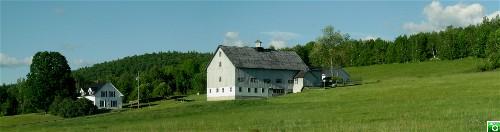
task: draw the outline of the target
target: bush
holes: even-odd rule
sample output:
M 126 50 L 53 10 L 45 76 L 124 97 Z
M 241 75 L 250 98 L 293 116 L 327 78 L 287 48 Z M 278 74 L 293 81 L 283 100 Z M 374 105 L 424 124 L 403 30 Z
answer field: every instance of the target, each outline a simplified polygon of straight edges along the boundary
M 74 117 L 89 115 L 95 114 L 99 112 L 98 111 L 97 107 L 93 105 L 92 101 L 89 100 L 84 98 L 76 99 L 78 100 L 74 101 L 68 98 L 62 99 L 58 97 L 56 97 L 56 98 L 50 107 L 50 112 L 51 114 L 67 118 Z
M 490 71 L 500 67 L 500 54 L 493 54 L 489 56 L 485 62 L 483 62 L 477 66 L 478 71 L 482 71 L 480 72 L 486 71 Z

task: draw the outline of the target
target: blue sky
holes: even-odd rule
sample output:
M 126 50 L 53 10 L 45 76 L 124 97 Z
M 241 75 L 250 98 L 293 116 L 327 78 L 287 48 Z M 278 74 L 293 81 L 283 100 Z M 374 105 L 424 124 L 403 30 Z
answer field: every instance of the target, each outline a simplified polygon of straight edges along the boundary
M 16 79 L 26 76 L 29 71 L 30 57 L 38 51 L 57 51 L 65 55 L 72 69 L 121 58 L 132 55 L 171 50 L 182 51 L 189 51 L 210 52 L 220 44 L 242 46 L 252 46 L 254 41 L 258 39 L 262 40 L 264 46 L 273 45 L 279 47 L 299 45 L 316 39 L 321 33 L 321 29 L 327 25 L 331 25 L 342 32 L 350 34 L 351 38 L 360 39 L 367 39 L 375 37 L 391 40 L 399 35 L 423 31 L 441 30 L 444 25 L 464 26 L 478 23 L 483 16 L 489 16 L 499 13 L 500 1 L 352 1 L 292 2 L 284 1 L 270 2 L 262 1 L 254 2 L 236 1 L 186 2 L 164 1 L 150 1 L 146 2 L 132 1 L 127 2 L 107 1 L 68 2 L 60 1 L 51 2 L 9 1 L 1 1 L 0 47 L 1 83 L 14 83 Z

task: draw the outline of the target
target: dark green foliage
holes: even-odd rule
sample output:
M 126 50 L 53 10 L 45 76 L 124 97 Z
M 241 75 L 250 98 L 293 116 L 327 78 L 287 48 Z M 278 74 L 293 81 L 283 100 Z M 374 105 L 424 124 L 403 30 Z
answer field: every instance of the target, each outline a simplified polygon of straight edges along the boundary
M 19 112 L 18 107 L 19 109 L 18 93 L 19 93 L 18 88 L 19 84 L 23 83 L 24 80 L 18 80 L 18 85 L 12 84 L 8 85 L 2 84 L 4 85 L 0 86 L 0 116 L 14 115 L 18 113 Z
M 57 52 L 49 52 L 46 51 L 42 52 L 37 52 L 34 56 L 32 62 L 30 66 L 30 73 L 27 75 L 26 86 L 22 91 L 22 106 L 23 112 L 30 113 L 30 112 L 47 111 L 55 96 L 59 96 L 63 97 L 74 98 L 76 97 L 76 93 L 75 82 L 71 75 L 70 68 L 64 56 Z
M 56 97 L 50 106 L 50 111 L 49 111 L 51 114 L 67 118 L 72 117 L 82 116 L 95 114 L 99 112 L 97 108 L 90 100 L 84 98 L 76 99 L 78 100 L 73 100 L 69 98 Z
M 500 23 L 500 16 L 490 20 L 485 18 L 481 24 L 475 25 L 471 25 L 467 27 L 455 27 L 449 26 L 444 31 L 434 32 L 424 32 L 408 35 L 403 35 L 399 36 L 393 41 L 386 41 L 379 38 L 375 40 L 351 40 L 347 34 L 343 34 L 339 31 L 335 31 L 333 27 L 328 26 L 323 29 L 323 35 L 318 38 L 316 42 L 310 42 L 305 46 L 298 45 L 292 48 L 281 49 L 284 50 L 289 50 L 297 52 L 305 61 L 309 66 L 326 68 L 332 66 L 363 66 L 377 64 L 404 63 L 411 62 L 417 62 L 431 60 L 450 60 L 463 58 L 471 56 L 476 57 L 488 58 L 489 69 L 493 69 L 497 68 L 499 58 L 497 54 L 499 49 L 498 44 L 499 33 Z M 305 48 L 309 45 L 312 48 Z
M 163 52 L 132 56 L 117 60 L 96 64 L 91 67 L 87 67 L 81 68 L 73 72 L 73 75 L 77 81 L 78 87 L 81 88 L 87 87 L 96 82 L 105 82 L 110 81 L 119 89 L 121 93 L 125 95 L 123 100 L 125 102 L 137 99 L 137 86 L 138 86 L 136 78 L 138 73 L 141 73 L 139 78 L 141 99 L 160 96 L 165 97 L 177 94 L 186 94 L 199 92 L 204 93 L 206 86 L 206 75 L 205 68 L 212 55 L 208 53 L 188 52 L 168 52 Z
M 488 54 L 487 61 L 480 65 L 479 65 L 478 69 L 481 71 L 487 71 L 495 69 L 500 67 L 500 29 L 498 29 L 495 31 L 490 33 L 488 41 L 487 40 L 486 54 Z

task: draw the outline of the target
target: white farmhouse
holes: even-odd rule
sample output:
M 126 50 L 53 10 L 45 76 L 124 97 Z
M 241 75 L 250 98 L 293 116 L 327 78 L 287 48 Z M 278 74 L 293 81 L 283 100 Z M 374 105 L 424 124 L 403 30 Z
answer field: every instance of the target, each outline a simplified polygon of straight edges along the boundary
M 207 101 L 222 100 L 229 100 L 249 98 L 263 98 L 291 93 L 301 92 L 305 84 L 321 84 L 320 79 L 320 75 L 315 75 L 314 72 L 310 72 L 308 67 L 294 51 L 278 51 L 270 49 L 265 49 L 261 47 L 261 42 L 257 40 L 256 47 L 244 47 L 224 46 L 220 45 L 215 51 L 212 59 L 207 67 Z M 312 82 L 310 83 L 303 83 L 305 82 Z
M 109 83 L 103 83 L 97 84 L 86 89 L 82 88 L 80 91 L 81 96 L 92 101 L 94 105 L 95 105 L 100 109 L 117 109 L 122 108 L 122 97 L 124 96 L 113 84 L 108 82 Z

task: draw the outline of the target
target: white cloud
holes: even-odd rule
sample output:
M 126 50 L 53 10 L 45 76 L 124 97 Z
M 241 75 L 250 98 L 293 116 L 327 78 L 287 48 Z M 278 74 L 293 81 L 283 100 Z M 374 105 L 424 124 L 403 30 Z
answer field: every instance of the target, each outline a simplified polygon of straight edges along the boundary
M 496 11 L 486 16 L 489 20 L 490 19 L 497 17 L 495 16 L 499 16 L 500 18 L 500 11 Z
M 279 32 L 273 31 L 275 32 L 262 32 L 262 34 L 265 34 L 271 36 L 271 40 L 269 44 L 272 46 L 273 46 L 278 49 L 287 47 L 287 41 L 298 38 L 300 35 L 295 33 L 289 32 Z
M 82 67 L 88 66 L 92 65 L 92 63 L 87 61 L 85 61 L 82 59 L 77 59 L 79 60 L 75 60 L 73 63 L 77 68 Z
M 362 38 L 360 39 L 362 40 L 376 40 L 378 37 L 373 36 L 369 35 L 370 36 L 366 36 Z
M 269 44 L 277 49 L 284 48 L 287 46 L 286 42 L 282 40 L 271 40 Z
M 0 67 L 18 67 L 30 65 L 32 60 L 32 57 L 27 57 L 23 59 L 19 59 L 12 57 L 9 56 L 3 53 L 0 53 Z
M 245 44 L 244 42 L 240 40 L 239 35 L 239 33 L 237 32 L 226 32 L 224 40 L 222 44 L 222 45 L 233 46 L 243 47 Z
M 433 1 L 423 9 L 423 13 L 427 19 L 419 23 L 412 22 L 406 23 L 403 26 L 404 29 L 410 32 L 420 32 L 435 31 L 439 31 L 444 29 L 450 25 L 457 26 L 461 26 L 461 27 L 480 23 L 485 15 L 484 14 L 484 7 L 481 5 L 476 3 L 472 4 L 467 4 L 459 3 L 454 5 L 446 6 L 441 5 L 441 3 L 437 1 Z M 497 10 L 495 13 L 499 13 Z

